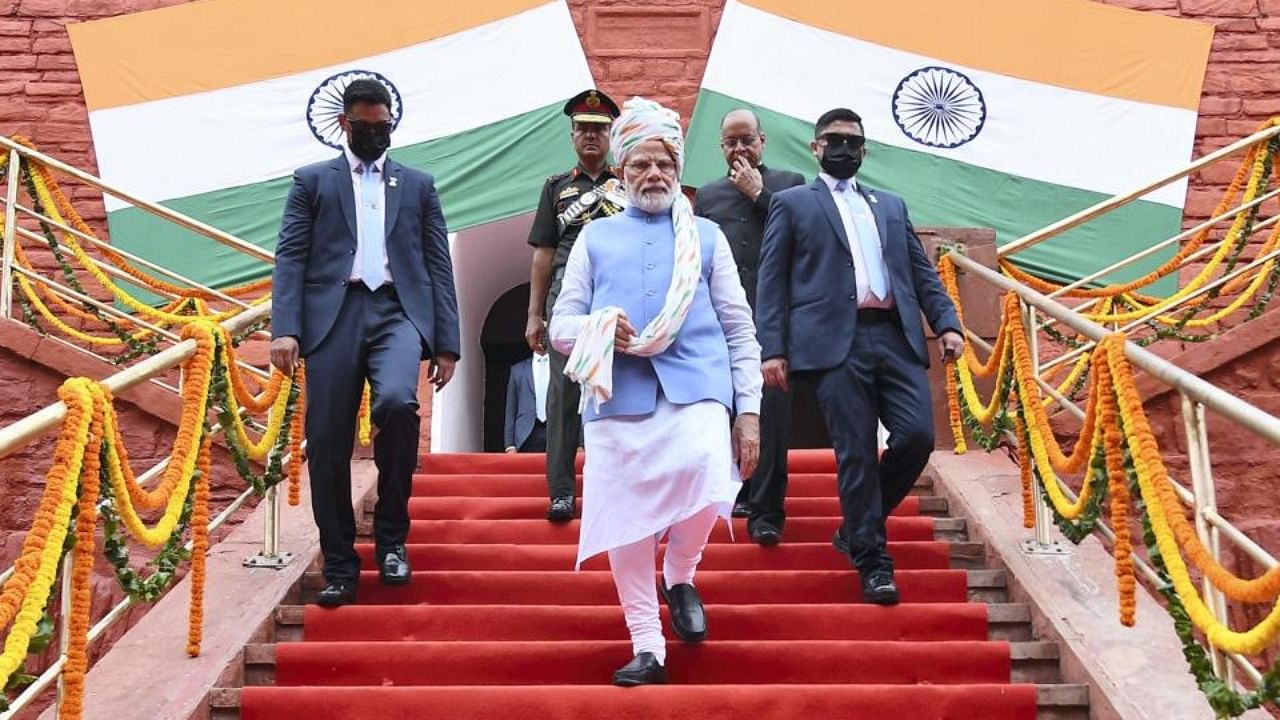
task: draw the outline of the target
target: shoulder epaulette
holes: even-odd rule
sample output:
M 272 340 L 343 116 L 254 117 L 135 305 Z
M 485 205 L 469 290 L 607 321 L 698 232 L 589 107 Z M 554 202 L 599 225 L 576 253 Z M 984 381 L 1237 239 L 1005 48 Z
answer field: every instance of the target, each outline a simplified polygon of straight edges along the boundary
M 554 183 L 569 177 L 576 176 L 577 170 L 578 169 L 574 168 L 558 174 L 552 175 L 547 178 L 547 183 Z

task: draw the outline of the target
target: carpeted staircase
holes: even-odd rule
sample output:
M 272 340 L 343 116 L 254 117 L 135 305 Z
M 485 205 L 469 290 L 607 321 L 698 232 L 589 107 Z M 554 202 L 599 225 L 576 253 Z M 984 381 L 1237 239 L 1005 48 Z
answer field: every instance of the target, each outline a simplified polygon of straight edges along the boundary
M 371 570 L 361 577 L 359 605 L 329 611 L 314 605 L 280 607 L 276 642 L 246 647 L 243 689 L 215 689 L 212 716 L 262 720 L 378 719 L 629 720 L 678 718 L 976 720 L 1087 719 L 1087 687 L 1059 684 L 1056 645 L 1032 641 L 1027 607 L 1006 602 L 1003 572 L 982 569 L 982 547 L 965 542 L 964 520 L 945 517 L 945 500 L 930 496 L 927 479 L 888 521 L 890 551 L 896 560 L 903 603 L 893 609 L 862 604 L 855 574 L 829 544 L 839 516 L 831 451 L 792 452 L 787 526 L 783 545 L 764 549 L 748 541 L 742 521 L 735 521 L 735 543 L 724 525 L 716 529 L 695 581 L 707 605 L 709 639 L 695 647 L 671 640 L 668 661 L 671 686 L 620 689 L 609 685 L 611 671 L 631 659 L 631 649 L 604 556 L 573 572 L 578 523 L 555 526 L 542 519 L 546 504 L 541 455 L 427 455 L 415 482 L 409 552 L 416 573 L 409 587 L 382 587 Z M 322 584 L 314 572 L 306 580 L 303 598 Z M 365 568 L 372 568 L 372 546 L 363 545 Z

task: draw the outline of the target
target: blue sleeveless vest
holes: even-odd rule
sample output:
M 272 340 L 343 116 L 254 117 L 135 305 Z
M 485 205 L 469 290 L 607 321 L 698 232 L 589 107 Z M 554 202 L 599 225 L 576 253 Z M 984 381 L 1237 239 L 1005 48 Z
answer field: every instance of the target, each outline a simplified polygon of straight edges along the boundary
M 650 358 L 615 353 L 613 364 L 613 397 L 597 411 L 589 405 L 583 419 L 588 422 L 604 417 L 641 416 L 655 412 L 659 387 L 671 404 L 688 404 L 711 399 L 732 410 L 733 392 L 727 342 L 712 303 L 709 291 L 718 227 L 714 222 L 699 217 L 695 219 L 702 252 L 702 274 L 690 311 L 674 342 L 665 352 Z M 593 221 L 584 234 L 592 272 L 593 290 L 591 312 L 610 306 L 622 307 L 638 333 L 661 311 L 673 273 L 674 233 L 670 212 L 653 215 L 631 207 L 623 213 Z

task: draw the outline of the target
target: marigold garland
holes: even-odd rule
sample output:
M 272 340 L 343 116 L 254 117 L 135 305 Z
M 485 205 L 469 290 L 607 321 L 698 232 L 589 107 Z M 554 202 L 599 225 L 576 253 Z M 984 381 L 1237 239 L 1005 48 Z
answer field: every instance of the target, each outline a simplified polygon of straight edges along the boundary
M 1070 450 L 1060 447 L 1052 431 L 1032 363 L 1028 337 L 1016 295 L 1009 294 L 1004 300 L 1000 334 L 1008 341 L 1003 354 L 1011 357 L 1015 423 L 1023 498 L 1024 523 L 1033 527 L 1032 477 L 1039 474 L 1045 499 L 1059 524 L 1079 520 L 1075 540 L 1091 529 L 1105 501 L 1115 538 L 1114 552 L 1121 624 L 1132 625 L 1135 621 L 1137 582 L 1129 522 L 1131 507 L 1130 482 L 1137 486 L 1144 512 L 1139 515 L 1151 534 L 1151 555 L 1158 559 L 1172 586 L 1170 612 L 1182 613 L 1212 648 L 1254 656 L 1268 649 L 1280 633 L 1280 567 L 1251 580 L 1239 578 L 1218 563 L 1204 547 L 1173 488 L 1142 407 L 1125 353 L 1127 338 L 1119 332 L 1103 337 L 1093 352 L 1077 362 L 1062 388 L 1079 381 L 1088 367 L 1088 398 L 1082 431 Z M 1273 604 L 1265 619 L 1245 631 L 1236 631 L 1215 616 L 1197 588 L 1189 567 L 1193 566 L 1231 600 Z M 961 366 L 947 375 L 949 409 L 972 417 L 991 414 L 1003 404 L 980 399 Z M 1079 473 L 1092 457 L 1078 500 L 1069 503 L 1059 484 L 1057 473 Z M 1182 633 L 1187 658 L 1205 687 L 1203 655 L 1194 649 L 1194 638 Z M 1245 702 L 1216 683 L 1215 708 L 1227 703 L 1236 708 Z M 999 367 L 1003 357 L 994 353 L 984 362 L 971 360 L 986 367 Z M 1250 703 L 1277 695 L 1268 690 L 1245 699 Z M 1280 666 L 1267 676 L 1280 680 Z M 1266 267 L 1268 278 L 1277 276 L 1274 268 Z M 944 258 L 941 269 L 951 264 Z
M 1020 412 L 1015 417 L 1015 426 L 1018 439 L 1017 450 L 1023 511 L 1023 522 L 1024 528 L 1031 529 L 1036 526 L 1035 509 L 1035 501 L 1033 487 L 1033 470 L 1029 447 L 1026 441 L 1026 429 Z
M 80 494 L 73 552 L 70 617 L 67 626 L 69 635 L 63 674 L 65 701 L 59 709 L 59 717 L 76 720 L 81 717 L 85 676 L 88 670 L 88 636 L 91 618 L 90 612 L 93 567 L 95 551 L 101 464 L 104 434 L 103 424 L 104 416 L 102 398 L 96 383 L 83 383 L 93 398 L 92 420 L 80 479 Z
M 197 349 L 183 365 L 182 413 L 168 464 L 154 489 L 143 488 L 133 473 L 109 389 L 86 378 L 69 378 L 57 391 L 66 409 L 37 512 L 9 579 L 0 588 L 0 628 L 9 628 L 0 655 L 0 686 L 9 685 L 49 625 L 46 612 L 63 556 L 72 548 L 68 649 L 63 671 L 66 691 L 59 717 L 78 718 L 82 715 L 96 534 L 100 517 L 146 545 L 164 545 L 173 568 L 160 567 L 155 575 L 132 586 L 125 583 L 134 579 L 122 539 L 110 528 L 104 533 L 125 592 L 157 594 L 185 553 L 180 540 L 186 527 L 191 527 L 191 603 L 187 652 L 198 655 L 202 636 L 205 565 L 209 544 L 209 513 L 212 437 L 205 418 L 215 399 L 237 419 L 222 426 L 230 446 L 255 459 L 269 458 L 264 480 L 241 473 L 259 490 L 288 477 L 292 505 L 298 502 L 304 432 L 302 418 L 293 416 L 303 405 L 301 369 L 295 379 L 275 372 L 257 393 L 251 392 L 231 350 L 237 340 L 215 322 L 243 312 L 243 307 L 212 313 L 204 301 L 268 289 L 269 279 L 215 292 L 171 285 L 136 268 L 108 247 L 94 246 L 111 263 L 147 288 L 176 297 L 159 309 L 145 305 L 119 287 L 77 241 L 74 234 L 62 229 L 63 243 L 58 243 L 52 227 L 67 226 L 92 238 L 92 231 L 75 211 L 47 168 L 29 161 L 10 169 L 7 155 L 0 155 L 0 175 L 14 169 L 27 187 L 34 209 L 50 218 L 39 225 L 74 291 L 84 292 L 61 251 L 67 248 L 90 275 L 117 299 L 160 327 L 180 327 L 182 337 L 196 340 Z M 129 332 L 86 302 L 83 308 L 46 286 L 19 275 L 14 280 L 25 316 L 34 324 L 39 316 L 63 335 L 95 345 L 128 345 L 124 358 L 154 350 L 155 330 L 148 327 Z M 260 440 L 250 441 L 241 412 L 269 414 Z M 20 243 L 13 249 L 19 267 L 32 268 Z M 140 514 L 160 512 L 155 525 L 147 526 Z M 94 334 L 94 323 L 105 325 L 115 336 Z M 284 473 L 281 468 L 286 447 L 292 456 Z M 74 519 L 75 543 L 67 542 Z M 250 306 L 270 299 L 265 295 L 249 302 Z M 138 326 L 138 322 L 122 317 L 121 324 Z
M 1128 475 L 1124 460 L 1123 447 L 1124 440 L 1115 391 L 1108 363 L 1097 363 L 1098 383 L 1106 390 L 1101 395 L 1102 400 L 1099 405 L 1104 438 L 1110 507 L 1109 519 L 1115 537 L 1113 551 L 1119 596 L 1120 621 L 1123 626 L 1133 626 L 1135 622 L 1136 604 L 1136 577 L 1129 523 L 1129 506 Z M 1112 335 L 1104 340 L 1103 354 L 1116 343 L 1123 347 L 1124 336 Z
M 193 657 L 198 656 L 202 640 L 204 596 L 206 576 L 206 560 L 209 547 L 209 509 L 212 456 L 211 449 L 212 435 L 206 426 L 203 433 L 197 462 L 196 495 L 191 521 L 192 533 L 191 580 L 187 653 Z
M 294 419 L 290 426 L 289 443 L 289 462 L 287 470 L 288 484 L 288 503 L 291 507 L 300 505 L 301 485 L 300 481 L 301 473 L 301 466 L 304 460 L 302 446 L 304 436 L 306 409 L 306 396 L 305 363 L 296 370 L 297 376 L 296 386 L 298 390 L 298 396 Z
M 69 381 L 60 388 L 59 394 L 68 409 L 55 453 L 54 465 L 46 476 L 46 492 L 34 523 L 24 543 L 22 555 L 15 565 L 15 574 L 5 583 L 0 604 L 0 627 L 13 622 L 0 653 L 0 687 L 7 685 L 10 678 L 21 666 L 48 601 L 64 549 L 72 511 L 78 500 L 77 493 L 92 424 L 92 399 L 81 381 L 78 385 Z
M 359 442 L 362 447 L 366 447 L 370 445 L 372 428 L 371 415 L 371 388 L 368 382 L 366 381 L 362 390 L 361 401 L 358 412 L 358 436 Z
M 955 454 L 966 454 L 967 446 L 963 430 L 957 387 L 960 361 L 956 363 L 945 372 L 946 392 L 948 403 L 948 414 L 950 427 L 953 439 L 953 450 Z
M 199 318 L 166 312 L 157 309 L 139 300 L 115 283 L 99 266 L 70 233 L 63 232 L 63 238 L 66 245 L 88 273 L 118 300 L 139 314 L 157 321 L 164 321 L 174 325 L 184 325 L 195 321 Z M 55 202 L 52 197 L 47 184 L 49 177 L 45 169 L 35 164 L 31 164 L 31 176 L 35 183 L 35 191 L 41 203 L 54 222 L 63 225 L 67 224 L 54 206 Z M 205 316 L 205 319 L 220 322 L 242 312 L 244 308 L 237 307 L 226 311 Z M 270 300 L 269 294 L 250 302 L 250 307 Z

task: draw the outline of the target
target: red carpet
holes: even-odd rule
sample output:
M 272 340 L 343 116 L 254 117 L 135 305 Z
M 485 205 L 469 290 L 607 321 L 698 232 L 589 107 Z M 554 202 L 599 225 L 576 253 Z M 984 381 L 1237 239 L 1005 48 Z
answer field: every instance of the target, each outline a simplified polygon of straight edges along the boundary
M 829 452 L 795 452 L 785 543 L 766 549 L 749 542 L 742 521 L 735 522 L 733 543 L 726 527 L 717 528 L 696 580 L 707 607 L 710 635 L 700 646 L 671 641 L 668 652 L 669 686 L 627 689 L 609 686 L 610 672 L 631 658 L 631 649 L 605 558 L 595 558 L 575 574 L 577 523 L 554 527 L 541 518 L 546 504 L 540 456 L 428 455 L 414 484 L 410 556 L 415 569 L 414 582 L 400 589 L 380 586 L 373 571 L 361 575 L 360 605 L 330 610 L 308 605 L 304 620 L 305 641 L 277 645 L 276 687 L 245 687 L 242 697 L 243 720 L 318 720 L 322 718 L 552 720 L 691 720 L 703 718 L 798 719 L 1031 720 L 1037 711 L 1035 686 L 1010 684 L 1009 645 L 988 640 L 986 606 L 968 602 L 966 573 L 949 568 L 949 545 L 933 540 L 933 519 L 919 516 L 919 502 L 911 497 L 889 520 L 890 551 L 898 565 L 903 604 L 889 609 L 861 603 L 856 574 L 829 544 L 840 513 L 834 497 L 834 461 Z M 368 568 L 372 547 L 359 547 Z

